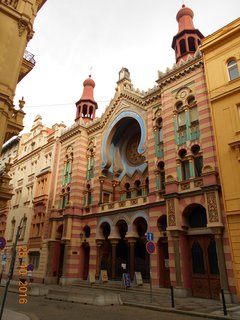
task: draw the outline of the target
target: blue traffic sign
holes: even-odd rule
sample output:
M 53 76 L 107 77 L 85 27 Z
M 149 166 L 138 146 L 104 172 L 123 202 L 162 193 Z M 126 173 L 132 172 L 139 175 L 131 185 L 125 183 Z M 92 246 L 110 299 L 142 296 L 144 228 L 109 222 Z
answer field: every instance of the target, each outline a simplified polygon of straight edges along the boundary
M 6 245 L 6 241 L 4 237 L 0 237 L 0 250 L 3 250 L 4 249 Z
M 27 271 L 33 271 L 34 269 L 34 265 L 33 264 L 29 264 L 27 267 Z
M 147 241 L 154 241 L 154 233 L 148 232 L 147 233 Z
M 146 244 L 146 249 L 149 254 L 153 254 L 155 251 L 155 246 L 154 242 L 150 241 L 149 240 Z

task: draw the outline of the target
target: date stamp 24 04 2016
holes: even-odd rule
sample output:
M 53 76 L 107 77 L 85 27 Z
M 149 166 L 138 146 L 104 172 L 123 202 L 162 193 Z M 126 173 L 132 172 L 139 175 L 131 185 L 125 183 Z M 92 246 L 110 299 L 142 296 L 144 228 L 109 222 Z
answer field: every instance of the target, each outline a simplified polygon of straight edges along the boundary
M 18 282 L 19 288 L 18 286 L 19 296 L 19 304 L 24 304 L 28 303 L 28 299 L 27 298 L 28 294 L 27 293 L 28 289 L 27 285 L 28 285 L 27 279 L 22 278 L 27 276 L 27 264 L 22 263 L 22 260 L 23 261 L 28 257 L 28 253 L 27 246 L 21 246 L 18 251 L 18 258 L 19 258 L 21 262 L 20 266 L 19 264 L 19 278 Z

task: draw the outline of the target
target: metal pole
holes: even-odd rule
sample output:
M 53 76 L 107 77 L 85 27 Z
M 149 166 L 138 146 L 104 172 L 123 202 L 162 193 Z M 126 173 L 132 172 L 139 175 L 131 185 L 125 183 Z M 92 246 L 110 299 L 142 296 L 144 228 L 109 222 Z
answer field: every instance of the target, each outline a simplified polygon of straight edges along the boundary
M 171 304 L 172 308 L 175 308 L 174 297 L 174 292 L 172 284 L 170 288 L 171 288 Z
M 225 290 L 221 289 L 221 293 L 223 306 L 224 315 L 226 316 L 227 314 L 227 310 L 225 300 L 224 291 Z
M 151 254 L 149 254 L 149 262 L 150 276 L 150 300 L 151 304 L 153 300 L 152 293 L 152 283 L 151 268 Z
M 8 275 L 8 279 L 6 284 L 3 298 L 1 306 L 0 316 L 0 320 L 2 320 L 2 317 L 4 309 L 6 299 L 9 285 L 13 275 L 15 262 L 16 256 L 16 249 L 18 240 L 20 236 L 20 234 L 22 227 L 23 218 L 22 218 L 18 227 L 17 230 L 15 241 L 12 250 L 12 255 L 9 272 Z

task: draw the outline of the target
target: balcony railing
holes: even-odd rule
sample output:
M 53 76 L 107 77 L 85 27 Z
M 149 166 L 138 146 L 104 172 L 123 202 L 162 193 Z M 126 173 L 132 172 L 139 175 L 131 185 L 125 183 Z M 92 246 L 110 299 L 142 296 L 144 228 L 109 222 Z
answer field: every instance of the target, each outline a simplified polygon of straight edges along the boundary
M 23 58 L 29 62 L 35 65 L 36 61 L 35 62 L 34 55 L 33 54 L 26 50 L 25 50 Z
M 19 0 L 3 0 L 5 1 L 0 1 L 1 2 L 5 4 L 14 8 L 15 9 L 16 9 L 18 4 Z

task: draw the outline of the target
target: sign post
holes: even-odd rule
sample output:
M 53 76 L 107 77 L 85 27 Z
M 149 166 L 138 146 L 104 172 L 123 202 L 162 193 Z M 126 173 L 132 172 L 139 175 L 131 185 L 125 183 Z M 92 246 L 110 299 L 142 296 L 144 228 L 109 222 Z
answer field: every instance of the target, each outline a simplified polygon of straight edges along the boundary
M 150 301 L 152 304 L 152 283 L 151 266 L 151 253 L 152 255 L 155 251 L 155 245 L 153 241 L 148 241 L 146 244 L 146 249 L 149 255 L 149 261 L 150 277 Z M 149 233 L 147 233 L 152 235 L 151 237 L 153 240 L 153 234 Z
M 5 252 L 2 257 L 2 261 L 1 263 L 2 267 L 0 277 L 0 282 L 1 284 L 2 277 L 4 270 L 4 268 L 6 264 L 7 256 Z M 6 241 L 4 237 L 0 237 L 0 252 L 4 249 L 6 245 Z
M 4 237 L 0 237 L 0 250 L 3 250 L 4 249 L 6 245 L 6 241 Z
M 10 267 L 8 275 L 8 279 L 6 283 L 6 284 L 2 301 L 0 313 L 0 320 L 2 319 L 5 303 L 7 295 L 9 285 L 13 275 L 14 267 L 16 256 L 16 249 L 18 240 L 20 237 L 21 231 L 22 229 L 23 217 L 20 221 L 20 223 L 17 229 L 16 237 L 13 246 L 12 251 L 12 255 L 11 260 Z M 3 239 L 5 240 L 4 237 Z M 1 243 L 3 243 L 2 241 Z

